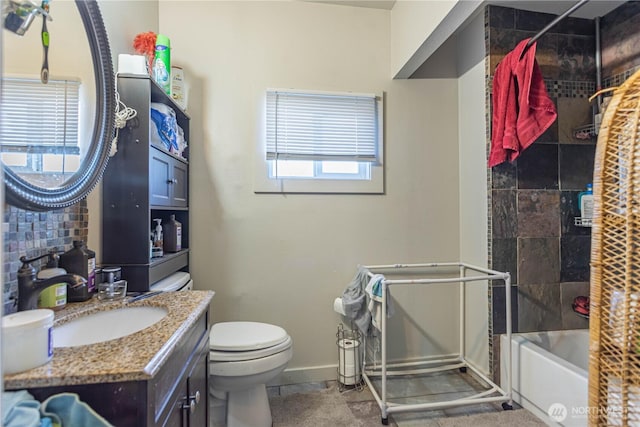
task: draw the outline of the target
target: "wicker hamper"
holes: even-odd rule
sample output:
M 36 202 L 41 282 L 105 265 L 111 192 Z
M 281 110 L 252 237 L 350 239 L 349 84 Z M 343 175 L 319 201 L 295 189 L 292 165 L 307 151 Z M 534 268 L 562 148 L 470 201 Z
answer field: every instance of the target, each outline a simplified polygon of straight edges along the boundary
M 594 174 L 594 189 L 595 203 L 592 236 L 591 261 L 591 290 L 589 376 L 589 426 L 640 426 L 640 296 L 640 70 L 617 88 L 605 113 L 598 137 Z

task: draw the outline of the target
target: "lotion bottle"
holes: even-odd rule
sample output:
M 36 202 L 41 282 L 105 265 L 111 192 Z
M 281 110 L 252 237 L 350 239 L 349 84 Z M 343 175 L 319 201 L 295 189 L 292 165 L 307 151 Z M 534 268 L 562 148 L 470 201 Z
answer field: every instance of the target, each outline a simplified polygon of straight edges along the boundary
M 580 193 L 578 197 L 581 217 L 584 219 L 592 219 L 593 217 L 594 199 L 592 187 L 592 183 L 588 183 L 586 187 L 586 191 Z

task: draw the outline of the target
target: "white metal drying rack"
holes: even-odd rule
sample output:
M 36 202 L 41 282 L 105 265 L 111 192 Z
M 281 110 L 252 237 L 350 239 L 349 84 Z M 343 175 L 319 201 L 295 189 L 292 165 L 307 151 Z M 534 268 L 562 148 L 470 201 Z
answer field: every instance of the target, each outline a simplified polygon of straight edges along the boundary
M 365 354 L 362 375 L 380 408 L 382 424 L 388 425 L 388 415 L 394 413 L 429 410 L 481 403 L 500 402 L 505 410 L 512 409 L 512 379 L 511 344 L 507 350 L 507 361 L 501 360 L 501 364 L 506 363 L 507 378 L 502 380 L 506 385 L 506 391 L 494 383 L 476 367 L 466 359 L 465 346 L 465 282 L 492 280 L 503 280 L 505 284 L 506 326 L 507 343 L 511 343 L 511 281 L 509 273 L 496 271 L 460 262 L 443 263 L 403 264 L 363 266 L 370 278 L 374 276 L 373 270 L 384 270 L 414 268 L 459 267 L 459 275 L 455 277 L 428 279 L 405 279 L 391 280 L 384 278 L 381 282 L 382 287 L 381 346 L 381 364 L 379 368 L 368 368 Z M 391 285 L 402 284 L 434 284 L 437 283 L 459 283 L 460 305 L 460 320 L 459 353 L 447 356 L 441 359 L 421 362 L 409 362 L 387 365 L 386 336 L 387 290 Z M 462 372 L 466 372 L 468 367 L 490 388 L 486 390 L 468 397 L 439 402 L 404 404 L 389 402 L 387 398 L 387 376 L 412 375 L 458 369 Z M 381 394 L 376 390 L 370 378 L 381 376 Z M 390 371 L 387 367 L 396 368 L 409 367 L 426 365 L 422 368 L 397 371 Z M 467 269 L 484 275 L 465 276 Z

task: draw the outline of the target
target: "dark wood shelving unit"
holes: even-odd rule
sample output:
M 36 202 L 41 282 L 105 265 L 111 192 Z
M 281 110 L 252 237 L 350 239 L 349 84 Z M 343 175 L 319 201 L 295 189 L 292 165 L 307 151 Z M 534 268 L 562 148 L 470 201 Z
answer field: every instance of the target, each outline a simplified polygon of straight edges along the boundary
M 185 141 L 189 141 L 190 118 L 149 76 L 120 74 L 118 78 L 118 90 L 123 104 L 138 111 L 136 117 L 128 121 L 126 127 L 120 130 L 117 146 L 117 153 L 109 161 L 103 180 L 102 231 L 102 264 L 122 266 L 122 277 L 127 280 L 129 291 L 147 291 L 150 285 L 177 271 L 189 271 L 189 205 L 188 201 L 189 149 L 184 150 L 182 158 L 151 142 L 151 130 L 154 125 L 150 117 L 151 102 L 166 104 L 175 111 L 177 122 L 184 132 Z M 160 258 L 150 258 L 149 242 L 154 218 L 160 218 L 164 224 L 173 213 L 182 226 L 182 250 L 177 253 L 169 253 Z

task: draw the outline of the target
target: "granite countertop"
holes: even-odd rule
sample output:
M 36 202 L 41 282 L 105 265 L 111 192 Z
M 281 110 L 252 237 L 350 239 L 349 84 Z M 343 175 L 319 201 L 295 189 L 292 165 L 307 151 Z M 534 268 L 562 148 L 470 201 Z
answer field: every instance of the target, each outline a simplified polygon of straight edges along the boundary
M 166 308 L 169 314 L 151 326 L 135 333 L 117 339 L 84 346 L 61 348 L 54 348 L 53 358 L 46 364 L 24 372 L 4 376 L 4 385 L 6 389 L 14 389 L 114 382 L 147 380 L 153 377 L 169 358 L 185 333 L 195 324 L 197 320 L 208 308 L 215 292 L 209 291 L 166 292 L 134 303 L 124 302 L 129 299 L 109 302 L 98 301 L 95 297 L 88 301 L 80 303 L 70 303 L 62 310 L 55 313 L 54 327 L 65 323 L 79 317 L 96 312 L 127 307 L 153 306 Z

